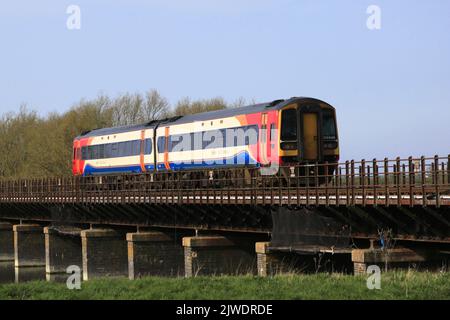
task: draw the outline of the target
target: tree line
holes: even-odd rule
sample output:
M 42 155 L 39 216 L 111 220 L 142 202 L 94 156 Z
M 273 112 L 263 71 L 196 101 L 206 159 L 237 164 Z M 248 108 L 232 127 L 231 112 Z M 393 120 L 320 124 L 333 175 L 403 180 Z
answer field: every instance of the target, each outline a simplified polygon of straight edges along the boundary
M 165 118 L 215 110 L 244 106 L 247 102 L 242 98 L 230 103 L 219 97 L 208 99 L 193 100 L 187 97 L 180 100 L 173 106 L 154 88 L 144 93 L 122 94 L 113 98 L 103 95 L 89 100 L 83 99 L 71 107 L 68 111 L 61 113 L 54 112 L 44 116 L 39 115 L 36 111 L 30 110 L 23 104 L 17 112 L 2 115 L 0 119 L 0 178 L 31 178 L 55 176 L 70 176 L 72 168 L 72 151 L 73 139 L 81 133 L 92 129 L 137 124 Z

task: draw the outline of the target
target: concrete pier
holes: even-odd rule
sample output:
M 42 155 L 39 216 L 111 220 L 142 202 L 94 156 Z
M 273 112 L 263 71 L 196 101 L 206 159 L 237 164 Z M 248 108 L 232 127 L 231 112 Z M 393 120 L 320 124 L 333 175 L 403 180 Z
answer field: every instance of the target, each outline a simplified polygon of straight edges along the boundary
M 90 229 L 81 231 L 82 249 L 83 279 L 88 280 L 95 277 L 118 276 L 128 276 L 128 268 L 127 245 L 125 234 L 111 229 Z
M 0 222 L 0 262 L 11 261 L 15 260 L 14 259 L 14 245 L 13 228 L 12 224 L 3 222 Z
M 393 249 L 356 249 L 352 250 L 352 261 L 354 265 L 354 275 L 366 274 L 367 267 L 371 265 L 378 265 L 382 271 L 389 267 L 399 266 L 410 263 L 425 262 L 430 256 L 419 251 L 415 251 L 407 248 L 397 248 Z
M 182 242 L 184 247 L 185 269 L 185 276 L 190 277 L 200 275 L 242 274 L 251 273 L 255 273 L 256 263 L 256 257 L 253 251 L 244 250 L 244 247 L 223 236 L 198 236 L 196 237 L 184 237 Z
M 61 227 L 44 227 L 45 243 L 45 251 L 46 273 L 52 274 L 53 273 L 66 273 L 69 266 L 75 265 L 82 268 L 82 256 L 81 233 L 81 229 L 70 227 Z
M 128 266 L 129 278 L 132 279 L 148 275 L 163 276 L 177 276 L 184 275 L 184 256 L 183 247 L 180 241 L 162 232 L 140 232 L 136 233 L 127 233 L 128 253 Z
M 268 248 L 270 243 L 268 242 L 257 242 L 255 245 L 255 249 L 257 256 L 257 270 L 258 275 L 263 277 L 277 275 L 275 274 L 290 272 L 294 270 L 295 261 L 293 261 L 286 256 L 288 255 L 278 252 L 270 252 Z
M 35 224 L 21 224 L 13 226 L 14 238 L 14 257 L 15 267 L 45 267 L 45 245 L 43 227 Z

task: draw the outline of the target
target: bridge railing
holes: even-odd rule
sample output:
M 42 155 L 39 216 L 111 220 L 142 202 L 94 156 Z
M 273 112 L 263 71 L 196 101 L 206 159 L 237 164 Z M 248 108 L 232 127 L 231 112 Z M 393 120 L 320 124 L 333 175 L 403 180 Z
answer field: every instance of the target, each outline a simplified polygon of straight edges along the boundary
M 275 175 L 262 175 L 260 168 L 242 168 L 148 173 L 144 174 L 82 177 L 57 177 L 37 179 L 0 180 L 0 203 L 71 203 L 84 204 L 95 203 L 202 204 L 299 205 L 344 205 L 348 206 L 359 205 L 437 206 L 450 205 L 450 155 L 446 157 L 397 158 L 393 159 L 350 161 L 339 163 L 313 163 L 280 167 Z

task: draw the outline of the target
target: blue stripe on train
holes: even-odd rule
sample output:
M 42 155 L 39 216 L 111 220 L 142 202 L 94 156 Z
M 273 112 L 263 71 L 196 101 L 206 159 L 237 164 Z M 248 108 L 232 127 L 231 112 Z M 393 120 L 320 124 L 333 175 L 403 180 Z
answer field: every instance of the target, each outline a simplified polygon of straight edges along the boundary
M 83 175 L 85 176 L 92 175 L 103 175 L 107 174 L 126 173 L 142 173 L 142 170 L 140 165 L 136 165 L 120 167 L 108 167 L 104 168 L 100 167 L 94 167 L 90 165 L 86 165 L 84 171 Z M 154 165 L 145 165 L 146 169 L 146 170 L 151 171 L 154 169 Z
M 232 157 L 215 159 L 199 162 L 171 162 L 169 163 L 171 170 L 178 170 L 201 169 L 221 168 L 230 166 L 243 165 L 258 165 L 255 159 L 251 158 L 248 152 L 244 151 Z M 136 165 L 120 167 L 106 168 L 102 168 L 94 167 L 86 164 L 83 176 L 122 173 L 142 173 L 140 165 Z M 164 163 L 158 163 L 157 167 L 158 171 L 162 171 L 166 170 Z M 152 165 L 146 165 L 146 169 L 149 171 L 153 170 L 154 166 Z
M 209 159 L 205 161 L 173 162 L 169 162 L 171 170 L 178 170 L 201 169 L 205 169 L 216 168 L 240 165 L 258 165 L 255 159 L 252 158 L 246 150 L 234 156 L 226 158 Z M 164 163 L 158 163 L 156 168 L 160 171 L 166 170 Z

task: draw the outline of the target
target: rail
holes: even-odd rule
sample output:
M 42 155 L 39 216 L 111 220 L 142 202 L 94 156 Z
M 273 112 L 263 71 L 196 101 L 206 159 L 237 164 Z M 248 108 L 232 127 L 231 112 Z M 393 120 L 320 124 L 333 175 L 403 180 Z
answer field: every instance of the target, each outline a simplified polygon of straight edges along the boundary
M 115 203 L 120 204 L 131 203 L 224 205 L 237 204 L 259 205 L 334 206 L 393 206 L 450 206 L 450 156 L 444 157 L 398 158 L 394 159 L 350 161 L 339 163 L 314 163 L 280 167 L 276 175 L 262 175 L 260 168 L 243 168 L 161 172 L 108 176 L 80 177 L 59 177 L 32 179 L 0 180 L 0 203 L 53 203 L 70 204 Z

